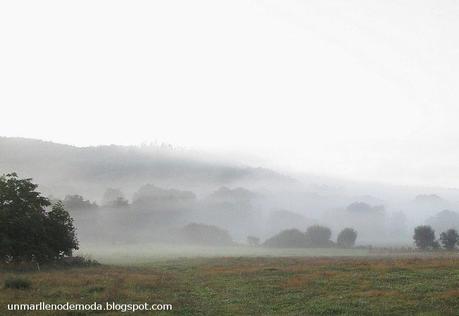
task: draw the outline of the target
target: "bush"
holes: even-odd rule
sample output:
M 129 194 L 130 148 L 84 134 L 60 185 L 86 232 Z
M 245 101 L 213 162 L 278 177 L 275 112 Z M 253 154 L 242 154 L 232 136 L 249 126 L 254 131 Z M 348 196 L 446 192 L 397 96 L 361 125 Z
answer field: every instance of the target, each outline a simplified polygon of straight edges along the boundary
M 9 277 L 5 280 L 4 284 L 4 288 L 9 289 L 20 289 L 24 290 L 25 289 L 29 289 L 31 286 L 31 281 L 25 278 L 19 277 Z
M 196 244 L 212 246 L 229 246 L 234 244 L 234 243 L 230 235 L 227 231 L 216 226 L 196 223 L 192 223 L 185 226 L 181 229 L 179 233 L 181 241 L 192 244 Z
M 58 266 L 63 267 L 84 267 L 99 266 L 100 264 L 98 261 L 80 256 L 72 256 L 70 257 L 65 257 L 57 261 L 56 262 Z
M 287 229 L 289 230 L 284 230 L 279 233 L 265 241 L 263 245 L 267 247 L 278 248 L 304 248 L 309 246 L 309 241 L 306 235 L 300 231 L 296 229 Z
M 330 228 L 318 225 L 313 225 L 308 228 L 306 232 L 306 236 L 307 236 L 311 243 L 311 246 L 316 247 L 328 247 L 333 245 L 333 241 L 332 243 L 330 239 L 331 235 L 331 231 Z

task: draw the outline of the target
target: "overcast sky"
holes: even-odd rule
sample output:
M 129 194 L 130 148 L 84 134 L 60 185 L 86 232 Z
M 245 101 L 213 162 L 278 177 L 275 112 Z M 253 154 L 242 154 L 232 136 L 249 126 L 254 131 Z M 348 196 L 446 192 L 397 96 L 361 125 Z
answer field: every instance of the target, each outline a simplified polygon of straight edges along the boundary
M 0 135 L 30 137 L 83 146 L 105 144 L 137 144 L 154 141 L 208 151 L 242 153 L 260 158 L 268 166 L 361 179 L 370 179 L 388 182 L 459 186 L 459 1 L 388 0 L 242 1 L 173 1 L 23 1 L 0 1 Z

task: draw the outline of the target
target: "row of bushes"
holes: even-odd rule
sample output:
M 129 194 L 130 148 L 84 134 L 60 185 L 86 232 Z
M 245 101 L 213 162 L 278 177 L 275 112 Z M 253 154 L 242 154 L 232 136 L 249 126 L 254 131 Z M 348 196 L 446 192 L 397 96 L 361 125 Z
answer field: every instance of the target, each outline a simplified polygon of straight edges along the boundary
M 330 239 L 332 234 L 331 229 L 327 227 L 318 225 L 308 227 L 304 233 L 297 229 L 291 229 L 285 230 L 263 242 L 263 246 L 277 248 L 298 248 L 321 247 L 333 247 L 350 248 L 354 246 L 357 238 L 357 232 L 351 228 L 345 228 L 338 234 L 336 242 L 335 242 Z

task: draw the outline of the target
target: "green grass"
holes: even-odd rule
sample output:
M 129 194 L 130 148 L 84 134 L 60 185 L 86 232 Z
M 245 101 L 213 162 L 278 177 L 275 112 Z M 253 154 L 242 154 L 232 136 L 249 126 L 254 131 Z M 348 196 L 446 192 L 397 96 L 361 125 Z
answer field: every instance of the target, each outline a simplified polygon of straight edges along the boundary
M 6 303 L 27 303 L 44 301 L 48 303 L 60 303 L 69 301 L 74 303 L 114 301 L 120 303 L 144 302 L 173 304 L 173 312 L 150 312 L 138 314 L 201 315 L 457 315 L 459 310 L 459 258 L 451 256 L 436 258 L 322 257 L 235 257 L 189 258 L 153 261 L 147 264 L 140 259 L 140 264 L 129 266 L 114 266 L 108 265 L 97 267 L 24 273 L 18 273 L 31 281 L 32 286 L 28 291 L 0 288 L 0 315 L 7 315 Z M 6 273 L 0 273 L 1 283 L 7 277 Z M 43 315 L 54 315 L 48 312 Z

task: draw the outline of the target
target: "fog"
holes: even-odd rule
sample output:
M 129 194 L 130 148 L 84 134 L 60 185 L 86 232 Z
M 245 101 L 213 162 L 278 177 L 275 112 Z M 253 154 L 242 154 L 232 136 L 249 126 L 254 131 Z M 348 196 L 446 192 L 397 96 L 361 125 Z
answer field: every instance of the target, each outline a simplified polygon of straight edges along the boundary
M 331 228 L 333 242 L 342 228 L 351 227 L 358 231 L 357 245 L 390 246 L 411 246 L 414 226 L 430 223 L 439 233 L 446 228 L 459 228 L 459 177 L 457 141 L 458 128 L 459 10 L 457 1 L 408 0 L 403 2 L 354 0 L 350 1 L 209 1 L 137 1 L 133 4 L 114 0 L 66 2 L 56 1 L 17 1 L 0 3 L 0 98 L 2 122 L 0 128 L 0 174 L 14 172 L 33 179 L 52 201 L 62 200 L 75 220 L 81 244 L 136 244 L 143 243 L 248 244 L 248 235 L 264 241 L 288 228 L 303 232 L 313 224 Z
M 459 190 L 435 187 L 400 186 L 348 180 L 297 173 L 284 174 L 277 171 L 245 165 L 240 161 L 229 162 L 210 156 L 166 145 L 77 147 L 29 139 L 2 137 L 0 141 L 0 173 L 16 172 L 23 177 L 32 177 L 41 191 L 53 201 L 61 200 L 74 219 L 82 249 L 86 246 L 99 246 L 103 247 L 144 244 L 222 246 L 248 245 L 248 236 L 258 238 L 261 243 L 284 230 L 295 228 L 303 232 L 312 225 L 328 226 L 332 231 L 331 240 L 336 240 L 337 234 L 347 226 L 358 231 L 357 245 L 385 247 L 412 247 L 412 235 L 415 225 L 430 224 L 438 233 L 449 228 L 459 228 Z

